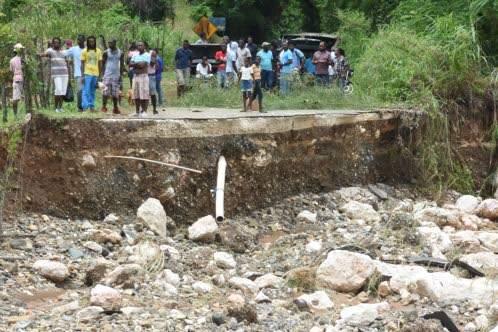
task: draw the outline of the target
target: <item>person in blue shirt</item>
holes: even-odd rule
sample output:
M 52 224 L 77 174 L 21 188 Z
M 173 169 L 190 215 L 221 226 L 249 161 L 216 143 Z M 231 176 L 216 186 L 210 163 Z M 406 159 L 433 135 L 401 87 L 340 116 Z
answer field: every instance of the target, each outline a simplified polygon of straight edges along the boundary
M 158 100 L 158 105 L 161 106 L 163 105 L 163 94 L 161 86 L 162 77 L 162 73 L 164 68 L 164 63 L 162 58 L 160 57 L 158 47 L 153 50 L 155 51 L 157 55 L 156 60 L 156 68 L 155 66 L 156 72 L 156 88 Z
M 304 66 L 305 72 L 311 75 L 315 75 L 315 65 L 313 64 L 312 57 L 310 57 L 306 59 Z
M 180 97 L 186 92 L 189 83 L 190 75 L 190 68 L 192 60 L 192 52 L 190 49 L 190 45 L 188 41 L 184 39 L 182 47 L 177 49 L 175 55 L 175 71 L 177 83 L 177 96 Z
M 282 45 L 283 48 L 279 55 L 280 71 L 280 95 L 286 95 L 289 93 L 291 86 L 291 77 L 292 69 L 293 55 L 288 46 L 288 42 L 284 41 Z
M 261 76 L 261 85 L 263 89 L 268 90 L 272 89 L 273 83 L 273 79 L 274 75 L 273 68 L 273 54 L 270 48 L 271 44 L 265 41 L 262 45 L 263 49 L 258 52 L 256 56 L 260 58 Z
M 303 68 L 305 60 L 305 58 L 304 54 L 301 50 L 297 49 L 292 41 L 290 41 L 289 44 L 289 48 L 292 53 L 293 56 L 292 69 L 296 71 L 301 72 Z
M 81 70 L 81 54 L 85 48 L 85 35 L 78 35 L 77 40 L 78 45 L 72 47 L 65 51 L 65 56 L 71 59 L 73 63 L 73 77 L 74 77 L 77 94 L 77 106 L 79 111 L 81 112 L 83 111 L 82 102 L 83 77 Z

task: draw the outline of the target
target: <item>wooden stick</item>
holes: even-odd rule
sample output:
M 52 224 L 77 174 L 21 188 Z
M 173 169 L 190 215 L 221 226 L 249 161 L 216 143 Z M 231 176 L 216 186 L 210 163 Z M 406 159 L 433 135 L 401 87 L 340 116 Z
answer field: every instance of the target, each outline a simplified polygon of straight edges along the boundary
M 108 158 L 125 159 L 143 161 L 157 164 L 174 168 L 182 169 L 188 171 L 200 174 L 202 174 L 202 171 L 177 165 L 173 164 L 166 163 L 158 161 L 140 158 L 135 157 L 123 156 L 119 156 L 107 155 L 109 156 L 104 156 L 104 158 Z

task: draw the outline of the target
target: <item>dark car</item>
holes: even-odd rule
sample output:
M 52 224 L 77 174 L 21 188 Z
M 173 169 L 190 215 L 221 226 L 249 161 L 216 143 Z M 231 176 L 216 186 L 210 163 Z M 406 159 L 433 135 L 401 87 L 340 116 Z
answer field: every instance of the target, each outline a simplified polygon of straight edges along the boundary
M 295 47 L 303 52 L 306 58 L 308 58 L 312 56 L 314 52 L 318 50 L 320 42 L 325 42 L 327 49 L 329 49 L 337 44 L 338 38 L 336 35 L 320 33 L 306 33 L 299 33 L 291 34 L 293 33 L 286 34 L 282 36 L 282 40 L 287 40 L 294 43 Z
M 202 61 L 203 56 L 207 56 L 209 63 L 211 64 L 213 73 L 217 72 L 217 67 L 218 65 L 215 59 L 215 55 L 217 51 L 221 50 L 221 44 L 191 44 L 190 48 L 192 52 L 192 60 L 191 71 L 194 75 L 196 70 L 197 65 Z

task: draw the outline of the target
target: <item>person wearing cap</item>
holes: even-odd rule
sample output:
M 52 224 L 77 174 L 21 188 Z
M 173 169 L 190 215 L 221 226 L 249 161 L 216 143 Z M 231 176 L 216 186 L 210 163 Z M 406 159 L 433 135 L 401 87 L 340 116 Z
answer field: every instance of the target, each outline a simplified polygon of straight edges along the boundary
M 23 61 L 21 57 L 22 51 L 24 48 L 23 44 L 17 43 L 14 47 L 13 51 L 14 57 L 10 61 L 10 70 L 13 75 L 13 81 L 12 86 L 13 90 L 12 95 L 12 100 L 13 112 L 16 119 L 17 119 L 18 108 L 18 104 L 21 98 L 23 90 Z M 7 108 L 4 108 L 3 117 L 3 122 L 7 122 Z
M 261 76 L 261 85 L 263 89 L 268 90 L 272 89 L 273 83 L 273 79 L 274 75 L 273 68 L 273 54 L 270 49 L 271 44 L 267 42 L 263 42 L 262 47 L 263 49 L 258 52 L 256 56 L 260 58 Z
M 81 54 L 85 48 L 85 35 L 78 35 L 77 40 L 77 45 L 71 47 L 67 50 L 65 52 L 66 57 L 71 59 L 73 64 L 73 76 L 75 83 L 77 94 L 77 107 L 80 112 L 83 110 L 82 103 L 83 78 L 81 70 Z M 66 45 L 68 45 L 68 41 L 66 41 Z

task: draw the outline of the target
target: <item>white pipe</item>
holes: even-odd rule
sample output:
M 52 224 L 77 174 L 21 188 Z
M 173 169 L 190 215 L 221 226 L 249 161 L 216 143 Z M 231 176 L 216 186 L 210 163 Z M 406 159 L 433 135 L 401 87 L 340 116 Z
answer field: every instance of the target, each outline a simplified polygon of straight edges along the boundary
M 215 196 L 216 204 L 215 208 L 216 220 L 221 223 L 224 219 L 224 198 L 225 176 L 227 163 L 224 157 L 220 156 L 218 163 L 217 184 L 215 191 Z

